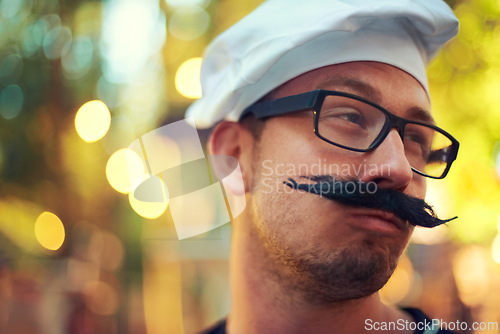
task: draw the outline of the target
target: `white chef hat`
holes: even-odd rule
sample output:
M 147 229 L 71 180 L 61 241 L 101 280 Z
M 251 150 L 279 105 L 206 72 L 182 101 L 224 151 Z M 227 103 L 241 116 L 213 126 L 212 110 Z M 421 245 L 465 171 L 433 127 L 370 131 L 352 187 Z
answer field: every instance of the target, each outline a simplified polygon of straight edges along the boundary
M 216 38 L 206 49 L 201 71 L 202 96 L 188 108 L 186 116 L 192 118 L 198 128 L 211 127 L 221 119 L 237 121 L 243 110 L 280 85 L 308 71 L 329 65 L 355 61 L 375 61 L 390 64 L 403 70 L 415 77 L 427 91 L 426 65 L 442 45 L 458 32 L 458 21 L 449 7 L 440 0 L 269 0 Z

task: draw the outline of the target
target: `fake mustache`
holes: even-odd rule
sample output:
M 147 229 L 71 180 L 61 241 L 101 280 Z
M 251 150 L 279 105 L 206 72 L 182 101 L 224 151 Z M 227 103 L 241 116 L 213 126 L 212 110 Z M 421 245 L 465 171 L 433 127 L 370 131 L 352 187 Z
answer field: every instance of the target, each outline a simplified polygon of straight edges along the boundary
M 359 181 L 353 181 L 337 180 L 333 177 L 329 175 L 321 175 L 319 176 L 301 176 L 317 183 L 314 184 L 301 184 L 290 178 L 283 183 L 294 189 L 301 190 L 347 205 L 358 207 L 372 208 L 393 213 L 401 219 L 408 222 L 413 225 L 430 228 L 438 226 L 446 223 L 457 218 L 455 217 L 445 220 L 439 219 L 431 206 L 421 199 L 406 195 L 399 191 L 379 187 L 374 183 L 366 183 Z

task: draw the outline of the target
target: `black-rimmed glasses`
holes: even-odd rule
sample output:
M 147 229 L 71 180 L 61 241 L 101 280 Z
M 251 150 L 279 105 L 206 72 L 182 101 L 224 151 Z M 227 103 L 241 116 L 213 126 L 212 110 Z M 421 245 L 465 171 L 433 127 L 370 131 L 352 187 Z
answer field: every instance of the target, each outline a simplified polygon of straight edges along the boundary
M 339 91 L 317 90 L 270 101 L 257 103 L 245 109 L 241 116 L 252 114 L 259 118 L 264 118 L 294 112 L 311 110 L 314 114 L 314 132 L 321 139 L 333 145 L 346 149 L 359 152 L 369 152 L 380 145 L 392 129 L 396 128 L 403 142 L 406 156 L 413 171 L 424 176 L 437 179 L 441 179 L 445 177 L 458 153 L 459 143 L 455 138 L 445 131 L 430 123 L 410 120 L 397 116 L 380 106 L 359 96 Z

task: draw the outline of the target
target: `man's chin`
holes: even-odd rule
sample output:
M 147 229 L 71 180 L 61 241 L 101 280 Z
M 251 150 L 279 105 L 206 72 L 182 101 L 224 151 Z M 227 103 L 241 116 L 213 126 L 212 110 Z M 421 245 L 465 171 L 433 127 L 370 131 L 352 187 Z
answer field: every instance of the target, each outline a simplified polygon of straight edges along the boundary
M 310 302 L 317 303 L 330 303 L 366 297 L 372 295 L 385 285 L 394 271 L 397 261 L 387 257 L 387 253 L 372 248 L 365 244 L 344 249 L 328 261 L 323 261 L 307 259 L 301 259 L 297 261 L 295 271 L 299 274 L 301 282 L 300 286 L 302 291 Z

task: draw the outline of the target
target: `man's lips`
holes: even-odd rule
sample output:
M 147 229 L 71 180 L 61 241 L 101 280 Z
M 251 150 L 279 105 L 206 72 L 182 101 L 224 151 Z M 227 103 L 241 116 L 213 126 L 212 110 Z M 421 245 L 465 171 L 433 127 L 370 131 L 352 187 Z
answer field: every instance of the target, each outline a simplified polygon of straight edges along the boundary
M 394 214 L 389 212 L 378 210 L 373 210 L 355 210 L 349 214 L 353 217 L 353 224 L 359 227 L 373 231 L 385 234 L 391 234 L 405 232 L 409 230 L 408 224 Z

